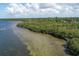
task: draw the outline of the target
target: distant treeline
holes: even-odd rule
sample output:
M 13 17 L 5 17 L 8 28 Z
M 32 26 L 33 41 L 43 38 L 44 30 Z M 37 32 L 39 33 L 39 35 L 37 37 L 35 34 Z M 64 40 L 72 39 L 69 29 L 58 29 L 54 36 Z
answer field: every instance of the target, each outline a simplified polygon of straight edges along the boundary
M 59 20 L 68 20 L 72 19 L 79 20 L 79 17 L 49 17 L 47 18 L 0 18 L 0 20 L 5 20 L 6 22 L 6 20 L 10 21 L 10 20 L 14 21 L 19 20 L 17 21 L 22 20 L 27 20 L 31 19 L 34 20 L 45 19 L 46 21 L 46 19 Z

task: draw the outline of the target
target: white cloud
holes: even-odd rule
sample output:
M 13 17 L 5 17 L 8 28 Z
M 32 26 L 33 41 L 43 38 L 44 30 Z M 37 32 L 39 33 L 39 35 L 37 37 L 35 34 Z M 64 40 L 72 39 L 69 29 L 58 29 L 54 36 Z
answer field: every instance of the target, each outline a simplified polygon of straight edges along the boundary
M 7 7 L 7 11 L 10 13 L 14 14 L 18 13 L 23 14 L 27 13 L 28 10 L 24 5 L 20 4 L 9 4 L 9 7 Z
M 65 8 L 65 11 L 68 13 L 73 13 L 72 9 L 68 8 Z
M 40 11 L 46 13 L 46 12 L 51 13 L 59 13 L 60 11 L 56 9 L 51 8 L 48 8 L 44 9 L 40 9 Z
M 61 8 L 62 10 L 62 6 L 58 4 L 50 4 L 55 8 L 60 10 Z
M 34 16 L 43 15 L 43 13 L 45 17 L 45 15 L 50 17 L 49 13 L 50 15 L 51 13 L 51 17 L 52 15 L 56 15 L 60 14 L 62 17 L 64 13 L 64 15 L 66 15 L 70 14 L 75 13 L 76 10 L 78 13 L 79 9 L 79 8 L 76 9 L 75 10 L 73 5 L 66 4 L 62 4 L 56 3 L 58 4 L 54 3 L 30 3 L 20 4 L 22 3 L 18 4 L 14 3 L 15 4 L 9 4 L 8 8 L 7 6 L 6 9 L 10 14 L 17 15 L 22 15 L 29 16 L 27 15 L 31 16 L 29 15 Z

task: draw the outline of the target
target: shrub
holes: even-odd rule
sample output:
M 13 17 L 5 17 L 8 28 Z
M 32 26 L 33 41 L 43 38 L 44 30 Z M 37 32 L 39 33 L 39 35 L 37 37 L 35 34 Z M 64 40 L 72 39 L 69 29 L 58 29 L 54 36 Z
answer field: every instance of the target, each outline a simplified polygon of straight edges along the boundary
M 67 51 L 72 55 L 79 55 L 79 38 L 72 38 L 74 39 L 70 39 L 67 43 Z

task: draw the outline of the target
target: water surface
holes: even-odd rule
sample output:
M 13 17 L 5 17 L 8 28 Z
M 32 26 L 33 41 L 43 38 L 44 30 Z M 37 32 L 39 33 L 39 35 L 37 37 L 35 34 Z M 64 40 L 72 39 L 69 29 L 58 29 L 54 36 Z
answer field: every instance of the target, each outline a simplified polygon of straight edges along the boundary
M 15 22 L 9 21 L 0 21 L 0 55 L 4 55 L 2 56 L 6 55 L 4 56 L 9 55 L 14 55 L 12 56 L 19 55 L 28 55 L 29 51 L 27 50 L 25 45 L 21 42 L 19 37 L 14 33 L 12 29 L 12 24 L 13 26 Z

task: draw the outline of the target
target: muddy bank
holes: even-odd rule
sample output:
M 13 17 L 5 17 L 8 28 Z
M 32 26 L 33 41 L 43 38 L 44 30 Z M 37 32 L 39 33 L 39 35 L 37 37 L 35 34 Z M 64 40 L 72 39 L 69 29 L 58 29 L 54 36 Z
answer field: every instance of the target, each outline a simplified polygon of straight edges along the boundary
M 56 38 L 50 35 L 46 34 L 44 34 L 33 32 L 27 29 L 24 29 L 16 27 L 17 22 L 16 24 L 12 25 L 13 30 L 16 35 L 21 38 L 21 40 L 26 46 L 27 44 L 28 49 L 30 50 L 30 54 L 33 55 L 43 56 L 41 55 L 45 56 L 47 55 L 48 56 L 53 56 L 51 55 L 56 56 L 64 56 L 62 55 L 66 56 L 67 55 L 64 50 L 66 49 L 64 49 L 65 41 L 64 40 Z

